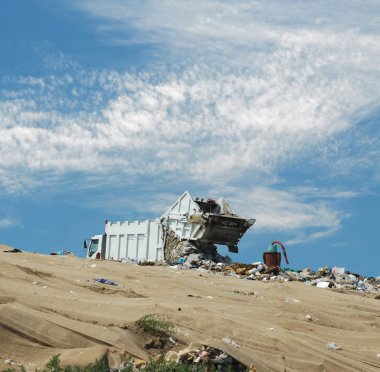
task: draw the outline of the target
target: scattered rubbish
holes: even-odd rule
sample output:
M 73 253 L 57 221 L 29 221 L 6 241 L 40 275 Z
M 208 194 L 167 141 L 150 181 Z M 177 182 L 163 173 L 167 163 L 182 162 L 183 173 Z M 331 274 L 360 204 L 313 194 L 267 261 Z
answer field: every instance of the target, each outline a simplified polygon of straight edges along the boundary
M 97 279 L 93 279 L 94 281 L 99 283 L 109 285 L 116 286 L 119 285 L 115 282 L 114 282 L 111 280 L 103 278 L 99 278 Z
M 276 329 L 272 327 L 268 328 L 267 329 L 272 332 L 273 331 Z
M 329 286 L 329 282 L 321 281 L 322 282 L 318 282 L 316 285 L 316 287 L 321 288 L 328 288 Z
M 96 268 L 97 267 L 96 264 L 93 264 L 89 265 L 89 268 Z
M 200 348 L 194 349 L 190 347 L 177 352 L 169 351 L 165 356 L 165 361 L 174 361 L 177 363 L 186 364 L 191 366 L 193 371 L 199 370 L 197 366 L 202 365 L 202 370 L 229 371 L 234 371 L 239 372 L 246 371 L 247 367 L 231 356 L 221 350 L 207 346 L 201 346 Z M 250 369 L 250 371 L 254 371 L 254 369 Z
M 239 345 L 235 343 L 236 342 L 227 337 L 223 337 L 225 338 L 221 338 L 223 339 L 221 340 L 227 344 L 231 345 L 237 348 L 241 347 Z
M 331 342 L 326 345 L 329 350 L 342 350 L 342 347 L 338 346 L 337 345 L 336 343 L 332 342 Z
M 51 252 L 50 255 L 61 255 L 59 256 L 68 255 L 72 255 L 72 253 L 68 251 L 64 250 L 63 251 Z
M 337 275 L 342 275 L 346 272 L 345 268 L 339 267 L 333 267 L 331 270 L 332 274 L 336 276 Z
M 294 299 L 287 297 L 285 300 L 285 302 L 290 303 L 301 303 L 301 301 L 296 299 Z
M 377 356 L 378 359 L 380 359 L 380 353 L 378 353 Z
M 306 315 L 306 320 L 308 321 L 312 321 L 312 316 L 309 314 Z
M 12 365 L 12 360 L 10 359 L 6 359 L 4 362 L 4 364 L 10 365 L 11 363 Z
M 189 297 L 198 298 L 203 298 L 201 296 L 197 295 L 188 294 L 187 296 Z
M 38 281 L 33 281 L 32 283 L 33 285 L 37 285 L 38 283 Z
M 2 251 L 5 253 L 22 253 L 22 251 L 16 248 L 14 248 L 10 250 Z
M 169 337 L 169 341 L 173 344 L 175 345 L 177 342 L 171 337 Z
M 167 352 L 165 356 L 165 361 L 170 362 L 176 362 L 178 358 L 178 353 L 176 351 L 172 350 L 171 350 Z

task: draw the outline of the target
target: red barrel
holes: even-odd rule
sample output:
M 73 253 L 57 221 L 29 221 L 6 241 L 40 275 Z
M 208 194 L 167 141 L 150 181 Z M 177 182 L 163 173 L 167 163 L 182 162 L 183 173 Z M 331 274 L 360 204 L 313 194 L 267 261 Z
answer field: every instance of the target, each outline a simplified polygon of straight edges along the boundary
M 263 255 L 263 260 L 266 266 L 267 265 L 269 267 L 280 267 L 281 259 L 281 253 L 279 252 L 264 252 Z

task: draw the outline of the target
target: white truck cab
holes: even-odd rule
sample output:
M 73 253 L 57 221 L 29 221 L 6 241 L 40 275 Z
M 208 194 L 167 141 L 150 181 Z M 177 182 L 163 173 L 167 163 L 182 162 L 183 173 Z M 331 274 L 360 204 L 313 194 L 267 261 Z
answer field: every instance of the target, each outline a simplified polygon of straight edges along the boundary
M 102 234 L 104 235 L 96 235 L 87 240 L 84 241 L 84 247 L 86 250 L 86 257 L 92 259 L 99 259 L 104 258 L 104 252 L 102 258 L 102 246 L 104 247 L 105 244 L 106 234 Z

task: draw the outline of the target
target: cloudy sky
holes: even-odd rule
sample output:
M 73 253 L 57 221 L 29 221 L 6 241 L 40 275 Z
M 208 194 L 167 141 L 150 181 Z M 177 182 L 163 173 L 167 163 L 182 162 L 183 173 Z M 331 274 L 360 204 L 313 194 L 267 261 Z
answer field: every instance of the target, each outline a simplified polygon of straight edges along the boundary
M 279 0 L 251 1 L 60 0 L 2 0 L 0 6 L 0 242 L 28 250 L 46 253 L 64 249 L 83 255 L 82 240 L 103 231 L 104 221 L 159 217 L 186 189 L 196 196 L 224 196 L 238 214 L 258 219 L 255 227 L 241 240 L 240 251 L 233 259 L 247 262 L 258 261 L 272 239 L 285 242 L 292 268 L 345 265 L 350 271 L 379 276 L 380 250 L 376 235 L 380 229 L 380 4 L 378 0 L 294 1 Z

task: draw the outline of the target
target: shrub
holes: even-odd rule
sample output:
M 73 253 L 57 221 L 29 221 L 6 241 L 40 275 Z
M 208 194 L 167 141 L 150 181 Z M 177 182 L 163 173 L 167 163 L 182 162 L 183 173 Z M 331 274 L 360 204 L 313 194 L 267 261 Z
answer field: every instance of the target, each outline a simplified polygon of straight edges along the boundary
M 148 314 L 137 320 L 137 324 L 143 331 L 155 336 L 160 336 L 167 337 L 171 336 L 175 334 L 175 327 L 174 323 L 167 319 L 157 314 Z

